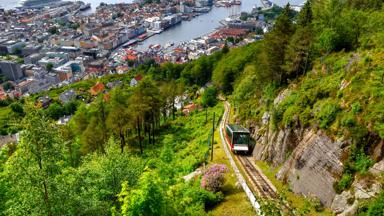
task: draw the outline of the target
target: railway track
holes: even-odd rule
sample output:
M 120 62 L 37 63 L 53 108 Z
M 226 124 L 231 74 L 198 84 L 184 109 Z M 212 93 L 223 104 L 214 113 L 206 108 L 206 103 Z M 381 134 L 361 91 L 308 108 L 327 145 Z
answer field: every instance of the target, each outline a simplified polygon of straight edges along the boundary
M 245 173 L 247 178 L 251 185 L 250 186 L 251 190 L 257 195 L 262 198 L 271 199 L 273 199 L 277 197 L 276 189 L 271 182 L 267 179 L 259 168 L 255 165 L 250 156 L 234 154 L 234 156 L 241 166 Z M 229 110 L 230 106 L 226 101 L 225 103 L 225 113 L 221 130 L 222 129 L 229 119 Z M 225 144 L 228 145 L 227 141 Z
M 276 190 L 274 186 L 267 180 L 266 179 L 259 169 L 256 167 L 248 156 L 243 156 L 237 155 L 239 156 L 235 156 L 242 166 L 250 183 L 251 183 L 253 191 L 260 197 L 269 199 L 273 199 L 277 197 L 276 194 Z

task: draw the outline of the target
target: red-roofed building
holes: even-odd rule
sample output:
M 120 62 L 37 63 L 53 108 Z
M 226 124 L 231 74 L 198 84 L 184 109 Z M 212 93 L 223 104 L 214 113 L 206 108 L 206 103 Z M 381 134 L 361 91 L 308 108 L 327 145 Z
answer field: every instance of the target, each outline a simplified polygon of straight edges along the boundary
M 0 100 L 4 100 L 7 99 L 7 95 L 4 91 L 2 87 L 0 85 Z
M 93 96 L 97 95 L 103 91 L 104 91 L 105 87 L 103 83 L 99 82 L 95 84 L 89 91 Z
M 238 38 L 243 37 L 247 34 L 248 30 L 244 29 L 228 28 L 223 28 L 212 34 L 210 37 L 216 39 L 225 39 L 229 37 Z
M 130 82 L 130 86 L 133 87 L 137 85 L 139 81 L 141 81 L 143 78 L 144 77 L 140 74 L 136 75 Z
M 189 104 L 183 107 L 183 111 L 184 115 L 188 116 L 191 112 L 197 109 L 198 107 L 196 104 L 192 103 L 190 104 Z

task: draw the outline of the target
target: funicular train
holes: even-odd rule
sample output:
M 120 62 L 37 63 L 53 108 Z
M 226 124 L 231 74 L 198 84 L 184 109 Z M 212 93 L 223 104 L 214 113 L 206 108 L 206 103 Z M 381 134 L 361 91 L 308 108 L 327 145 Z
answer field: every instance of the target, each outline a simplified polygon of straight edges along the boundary
M 230 147 L 232 152 L 237 153 L 241 152 L 248 153 L 249 153 L 251 147 L 250 144 L 250 131 L 244 127 L 240 125 L 231 124 L 227 124 L 225 128 L 225 137 Z

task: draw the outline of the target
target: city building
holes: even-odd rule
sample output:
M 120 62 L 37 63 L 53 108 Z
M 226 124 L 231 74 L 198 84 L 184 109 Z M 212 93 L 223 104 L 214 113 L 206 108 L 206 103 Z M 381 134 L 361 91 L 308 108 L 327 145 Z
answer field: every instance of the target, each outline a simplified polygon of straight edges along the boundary
M 0 74 L 4 76 L 8 79 L 13 81 L 17 81 L 21 79 L 24 75 L 21 69 L 20 63 L 19 65 L 18 63 L 11 61 L 0 61 Z

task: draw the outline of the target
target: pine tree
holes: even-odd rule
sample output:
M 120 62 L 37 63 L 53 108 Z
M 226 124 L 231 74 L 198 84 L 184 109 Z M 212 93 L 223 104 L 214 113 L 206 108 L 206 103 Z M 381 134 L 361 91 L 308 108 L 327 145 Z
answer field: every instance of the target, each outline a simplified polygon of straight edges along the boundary
M 309 66 L 310 62 L 310 55 L 311 47 L 313 40 L 313 31 L 312 24 L 313 16 L 312 12 L 311 1 L 309 0 L 305 4 L 298 16 L 297 22 L 296 26 L 297 26 L 296 30 L 290 41 L 289 45 L 287 47 L 285 59 L 284 70 L 285 68 L 287 78 L 291 78 L 294 76 L 298 77 L 300 75 L 305 73 Z
M 294 32 L 294 27 L 291 18 L 291 11 L 290 6 L 291 5 L 287 4 L 282 13 L 277 19 L 272 30 L 266 35 L 264 43 L 264 51 L 260 56 L 266 72 L 271 79 L 280 84 L 282 84 L 284 80 L 285 74 L 283 68 L 285 56 L 285 52 L 286 48 L 289 43 L 291 37 Z

